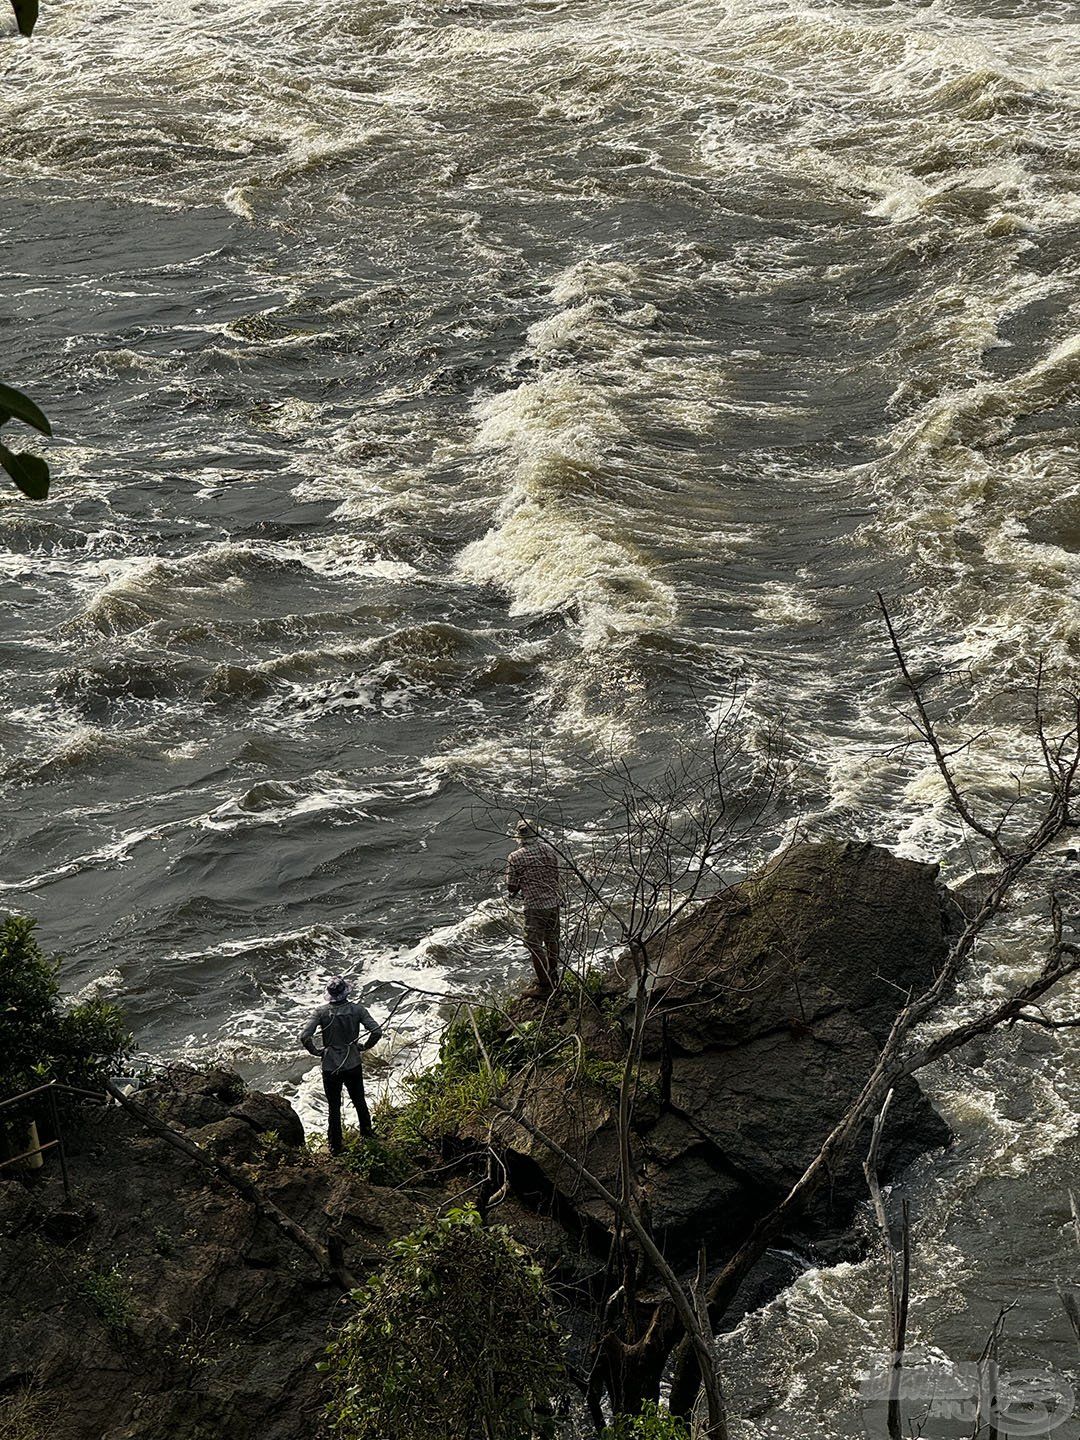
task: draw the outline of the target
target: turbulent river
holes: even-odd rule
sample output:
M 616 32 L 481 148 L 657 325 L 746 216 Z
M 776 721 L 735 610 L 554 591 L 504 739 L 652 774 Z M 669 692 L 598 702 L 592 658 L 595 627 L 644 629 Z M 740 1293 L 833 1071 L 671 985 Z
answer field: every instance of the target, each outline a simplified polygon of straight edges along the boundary
M 1004 793 L 1028 704 L 1016 690 L 1037 650 L 1080 680 L 1078 397 L 1080 390 L 1080 24 L 1074 4 L 1029 0 L 803 4 L 780 0 L 432 0 L 216 0 L 47 0 L 33 43 L 0 36 L 3 375 L 45 404 L 56 427 L 54 498 L 40 505 L 0 495 L 0 633 L 4 904 L 34 913 L 71 989 L 121 996 L 144 1046 L 155 1055 L 225 1054 L 253 1079 L 315 1103 L 297 1024 L 329 973 L 356 974 L 377 1013 L 405 980 L 429 990 L 486 993 L 523 969 L 497 894 L 503 839 L 476 816 L 476 791 L 521 783 L 542 748 L 569 813 L 588 810 L 591 756 L 607 745 L 648 768 L 734 687 L 758 717 L 783 716 L 802 761 L 793 806 L 809 834 L 857 834 L 969 869 L 932 777 L 893 753 L 906 725 L 873 591 L 891 596 L 915 662 L 945 665 L 954 716 L 984 731 L 974 783 Z M 1076 1042 L 1027 1028 L 937 1072 L 931 1088 L 960 1140 L 909 1177 L 916 1225 L 914 1340 L 959 1362 L 976 1358 L 999 1304 L 1016 1299 L 1003 1352 L 1012 1366 L 1076 1364 L 1054 1287 L 1072 1271 L 1065 1191 L 1078 1156 Z M 808 1273 L 726 1345 L 737 1438 L 858 1435 L 857 1378 L 884 1335 L 882 1273 L 870 1263 Z M 970 988 L 983 995 L 1027 967 L 1046 927 L 1017 920 Z M 401 1036 L 419 1035 L 431 1010 L 413 1002 L 397 1012 Z

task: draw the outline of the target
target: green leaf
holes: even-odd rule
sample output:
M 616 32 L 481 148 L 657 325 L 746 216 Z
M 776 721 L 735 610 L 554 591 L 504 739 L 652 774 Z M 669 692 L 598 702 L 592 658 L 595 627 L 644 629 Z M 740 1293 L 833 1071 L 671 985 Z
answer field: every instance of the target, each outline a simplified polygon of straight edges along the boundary
M 30 37 L 32 33 L 39 14 L 38 0 L 11 0 L 20 33 L 26 37 Z
M 48 464 L 38 456 L 28 453 L 15 453 L 0 444 L 0 464 L 20 490 L 29 498 L 37 500 L 45 499 L 49 493 L 50 475 Z
M 21 392 L 4 384 L 0 384 L 0 425 L 11 419 L 17 419 L 47 435 L 52 436 L 52 430 L 49 420 L 37 405 Z

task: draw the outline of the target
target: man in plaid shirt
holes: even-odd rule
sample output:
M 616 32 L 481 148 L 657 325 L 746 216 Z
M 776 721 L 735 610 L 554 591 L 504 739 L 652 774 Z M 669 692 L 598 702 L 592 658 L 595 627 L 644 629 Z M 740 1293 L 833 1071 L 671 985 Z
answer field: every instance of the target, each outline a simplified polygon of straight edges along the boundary
M 521 898 L 524 908 L 524 939 L 537 975 L 537 985 L 525 993 L 538 998 L 552 994 L 559 984 L 560 928 L 559 859 L 553 847 L 541 839 L 527 822 L 522 821 L 515 827 L 520 846 L 508 857 L 506 876 L 507 889 L 511 899 Z

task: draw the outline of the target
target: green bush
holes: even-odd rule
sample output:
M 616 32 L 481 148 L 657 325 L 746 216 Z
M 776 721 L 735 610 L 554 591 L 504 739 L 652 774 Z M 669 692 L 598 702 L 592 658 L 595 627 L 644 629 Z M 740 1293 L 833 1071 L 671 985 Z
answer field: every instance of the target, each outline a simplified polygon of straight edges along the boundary
M 459 1014 L 447 1028 L 440 1046 L 438 1067 L 456 1075 L 483 1069 L 486 1057 L 493 1068 L 512 1074 L 530 1063 L 550 1063 L 572 1042 L 557 1026 L 536 1021 L 512 1021 L 499 1006 L 473 1006 L 470 1014 Z M 477 1034 L 482 1044 L 483 1050 L 477 1042 Z
M 647 1402 L 639 1414 L 618 1416 L 603 1432 L 602 1440 L 690 1440 L 690 1433 L 682 1419 L 672 1415 L 653 1402 Z
M 338 1163 L 363 1179 L 380 1186 L 400 1186 L 439 1153 L 443 1139 L 456 1134 L 474 1116 L 488 1110 L 506 1083 L 505 1072 L 480 1070 L 458 1074 L 455 1069 L 438 1064 L 431 1069 L 404 1081 L 410 1097 L 398 1107 L 385 1100 L 375 1106 L 372 1115 L 374 1136 L 364 1137 L 354 1130 L 347 1130 Z
M 511 1029 L 498 1010 L 478 1007 L 473 1010 L 476 1032 L 466 1015 L 457 1017 L 447 1028 L 441 1041 L 438 1061 L 428 1069 L 404 1080 L 407 1097 L 402 1105 L 379 1104 L 372 1115 L 376 1135 L 374 1143 L 355 1142 L 347 1149 L 353 1170 L 376 1183 L 400 1183 L 445 1137 L 457 1134 L 475 1116 L 488 1110 L 507 1082 L 508 1072 L 524 1059 L 524 1040 Z M 478 1032 L 484 1049 L 476 1041 Z
M 360 1178 L 378 1186 L 396 1186 L 408 1179 L 416 1167 L 409 1151 L 402 1145 L 395 1142 L 393 1137 L 379 1132 L 380 1113 L 377 1107 L 373 1120 L 376 1126 L 376 1135 L 367 1138 L 354 1131 L 346 1132 L 338 1163 Z
M 124 1056 L 132 1043 L 118 1008 L 101 1000 L 90 1000 L 63 1011 L 57 977 L 58 962 L 45 957 L 34 935 L 35 921 L 24 917 L 6 916 L 0 924 L 0 1098 L 54 1080 L 83 1088 L 100 1089 L 107 1074 Z
M 566 1037 L 542 1031 L 534 1022 L 513 1026 L 499 1008 L 476 1006 L 470 1015 L 461 1013 L 448 1026 L 441 1041 L 438 1059 L 429 1069 L 404 1079 L 405 1100 L 396 1106 L 384 1100 L 373 1109 L 374 1138 L 368 1139 L 347 1132 L 341 1163 L 361 1177 L 379 1185 L 398 1185 L 415 1173 L 448 1137 L 460 1136 L 474 1118 L 487 1114 L 508 1084 L 511 1076 L 532 1058 L 559 1050 L 561 1043 L 570 1043 Z
M 500 1068 L 459 1072 L 454 1068 L 441 1063 L 405 1082 L 411 1095 L 407 1102 L 388 1117 L 388 1140 L 407 1150 L 418 1151 L 456 1133 L 474 1117 L 486 1111 L 493 1103 L 507 1082 L 506 1072 Z
M 563 1340 L 553 1316 L 540 1269 L 503 1228 L 485 1228 L 478 1213 L 472 1208 L 452 1212 L 395 1243 L 386 1267 L 353 1295 L 355 1314 L 328 1348 L 325 1366 L 333 1396 L 326 1415 L 333 1440 L 490 1440 L 534 1440 L 554 1434 L 553 1408 L 564 1390 Z
M 601 1009 L 605 1001 L 605 973 L 600 967 L 586 966 L 581 973 L 568 969 L 563 976 L 562 989 L 564 994 L 570 1002 L 577 1000 Z

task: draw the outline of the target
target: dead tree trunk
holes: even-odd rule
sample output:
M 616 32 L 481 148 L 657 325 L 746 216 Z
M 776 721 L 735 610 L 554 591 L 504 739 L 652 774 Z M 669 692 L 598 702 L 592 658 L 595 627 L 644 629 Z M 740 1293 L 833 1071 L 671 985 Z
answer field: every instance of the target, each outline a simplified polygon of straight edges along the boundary
M 900 1401 L 910 1293 L 910 1218 L 909 1203 L 905 1197 L 902 1202 L 900 1243 L 898 1247 L 894 1239 L 881 1188 L 878 1167 L 880 1139 L 893 1095 L 890 1090 L 874 1123 L 870 1147 L 863 1167 L 880 1233 L 887 1266 L 887 1288 L 891 1345 L 887 1421 L 889 1440 L 903 1440 Z

